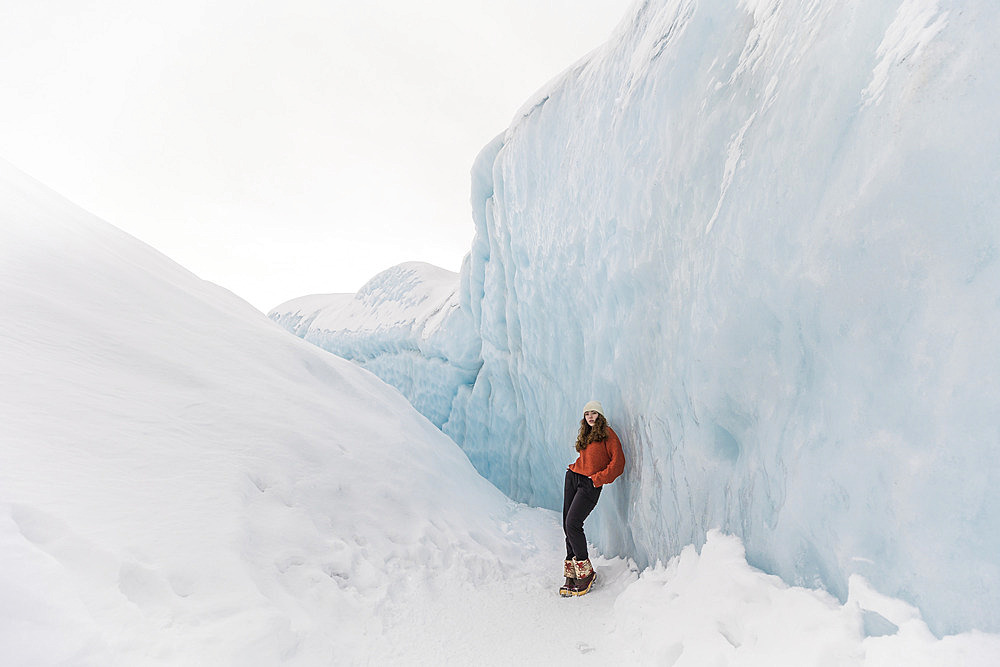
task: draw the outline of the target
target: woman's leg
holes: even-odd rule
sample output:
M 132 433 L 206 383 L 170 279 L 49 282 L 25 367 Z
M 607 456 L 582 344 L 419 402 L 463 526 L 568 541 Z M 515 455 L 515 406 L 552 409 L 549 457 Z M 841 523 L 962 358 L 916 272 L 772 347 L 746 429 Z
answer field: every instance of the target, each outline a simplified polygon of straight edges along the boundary
M 566 493 L 564 497 L 564 530 L 566 537 L 568 559 L 572 558 L 578 561 L 588 560 L 587 543 L 583 528 L 584 522 L 596 505 L 599 499 L 601 489 L 594 487 L 592 481 L 587 477 L 568 470 L 566 489 Z M 572 485 L 572 497 L 570 497 L 570 476 L 574 477 Z
M 565 529 L 567 516 L 570 510 L 576 492 L 575 475 L 571 470 L 567 470 L 564 485 L 564 498 L 563 513 L 562 517 L 563 521 L 564 533 L 566 533 L 566 545 L 567 551 L 566 560 L 572 560 L 574 557 L 572 547 Z

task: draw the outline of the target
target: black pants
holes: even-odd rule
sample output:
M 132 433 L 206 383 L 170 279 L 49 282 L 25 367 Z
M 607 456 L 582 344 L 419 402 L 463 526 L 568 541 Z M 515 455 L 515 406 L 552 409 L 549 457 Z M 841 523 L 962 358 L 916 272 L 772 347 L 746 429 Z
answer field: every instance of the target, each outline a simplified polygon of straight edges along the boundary
M 586 560 L 588 556 L 587 543 L 583 528 L 584 522 L 596 505 L 599 499 L 601 488 L 595 488 L 589 477 L 567 470 L 565 480 L 563 514 L 563 526 L 566 537 L 567 559 Z

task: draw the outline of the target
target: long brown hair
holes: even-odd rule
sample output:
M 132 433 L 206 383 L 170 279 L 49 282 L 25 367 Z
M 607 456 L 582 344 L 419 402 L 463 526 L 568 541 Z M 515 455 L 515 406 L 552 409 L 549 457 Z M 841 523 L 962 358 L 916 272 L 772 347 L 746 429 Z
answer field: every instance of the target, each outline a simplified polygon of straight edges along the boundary
M 575 447 L 577 452 L 582 452 L 589 444 L 606 440 L 608 436 L 607 430 L 608 424 L 604 416 L 598 413 L 594 426 L 592 427 L 587 423 L 586 418 L 581 419 L 580 429 L 577 437 Z

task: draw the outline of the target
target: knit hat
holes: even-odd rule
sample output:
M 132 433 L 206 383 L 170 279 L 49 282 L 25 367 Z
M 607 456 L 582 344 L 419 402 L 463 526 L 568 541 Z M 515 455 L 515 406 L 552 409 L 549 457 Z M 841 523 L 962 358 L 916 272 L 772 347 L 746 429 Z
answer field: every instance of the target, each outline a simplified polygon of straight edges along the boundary
M 598 412 L 601 416 L 605 416 L 604 413 L 603 408 L 600 402 L 595 400 L 592 400 L 584 406 L 583 412 L 585 413 L 590 411 L 594 411 Z

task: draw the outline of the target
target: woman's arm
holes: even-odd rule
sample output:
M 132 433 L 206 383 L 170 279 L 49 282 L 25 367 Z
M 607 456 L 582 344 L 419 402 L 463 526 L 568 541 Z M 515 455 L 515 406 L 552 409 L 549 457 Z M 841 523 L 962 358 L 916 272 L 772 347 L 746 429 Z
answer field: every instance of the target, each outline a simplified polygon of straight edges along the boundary
M 596 488 L 612 482 L 624 472 L 625 462 L 625 458 L 621 444 L 616 434 L 609 428 L 609 436 L 605 443 L 610 460 L 608 466 L 594 474 L 590 477 Z

